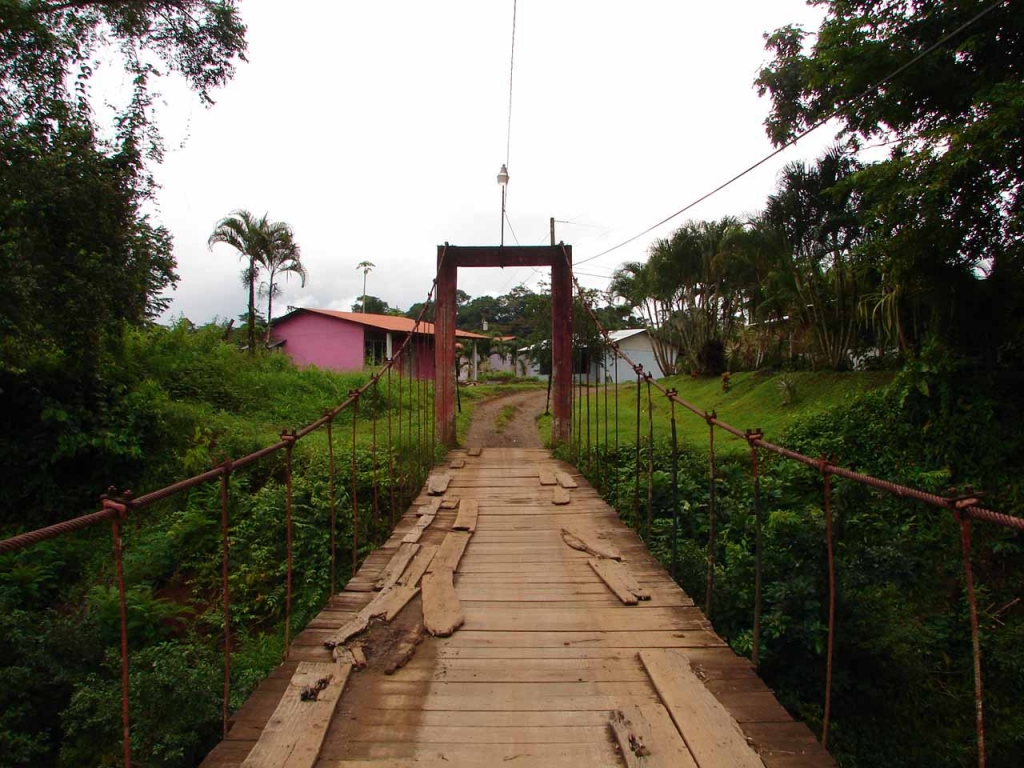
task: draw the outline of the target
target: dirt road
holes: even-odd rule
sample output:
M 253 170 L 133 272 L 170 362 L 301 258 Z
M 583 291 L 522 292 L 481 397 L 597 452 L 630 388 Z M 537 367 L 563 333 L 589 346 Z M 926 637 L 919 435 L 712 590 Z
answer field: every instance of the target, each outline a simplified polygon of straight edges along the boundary
M 501 447 L 542 448 L 543 444 L 537 428 L 536 417 L 544 411 L 546 396 L 546 389 L 540 389 L 524 392 L 515 392 L 485 401 L 477 405 L 464 442 L 466 447 Z M 514 416 L 501 427 L 496 424 L 506 408 L 515 408 Z

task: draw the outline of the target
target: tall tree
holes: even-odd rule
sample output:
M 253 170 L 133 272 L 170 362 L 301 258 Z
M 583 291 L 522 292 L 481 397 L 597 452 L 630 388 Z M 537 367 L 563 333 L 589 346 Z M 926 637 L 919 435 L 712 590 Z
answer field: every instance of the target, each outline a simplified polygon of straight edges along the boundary
M 907 332 L 920 321 L 946 341 L 956 341 L 959 329 L 977 321 L 969 343 L 995 350 L 1020 347 L 1023 325 L 1015 309 L 1023 295 L 1024 163 L 1024 28 L 1018 3 L 981 0 L 918 2 L 914 0 L 816 0 L 826 15 L 816 35 L 789 25 L 766 37 L 773 59 L 756 78 L 760 92 L 771 96 L 772 108 L 766 124 L 769 137 L 778 145 L 824 117 L 836 113 L 841 137 L 856 148 L 870 143 L 888 147 L 888 159 L 858 173 L 871 247 L 891 287 L 886 293 L 890 316 L 909 321 Z M 874 87 L 880 78 L 906 65 L 906 69 L 880 87 Z
M 367 296 L 366 291 L 366 286 L 367 276 L 369 273 L 375 266 L 371 261 L 364 260 L 357 265 L 356 269 L 363 271 L 363 284 L 362 301 L 363 307 L 362 311 L 366 313 L 366 300 Z
M 208 241 L 210 249 L 219 242 L 233 247 L 247 263 L 241 274 L 242 283 L 248 288 L 248 348 L 251 355 L 256 351 L 256 298 L 257 282 L 261 271 L 272 261 L 275 248 L 290 240 L 290 229 L 283 223 L 269 221 L 266 213 L 259 219 L 247 210 L 238 210 L 218 222 Z
M 267 297 L 268 303 L 266 340 L 269 344 L 271 334 L 272 310 L 273 299 L 280 295 L 281 290 L 277 280 L 278 276 L 284 275 L 286 279 L 293 274 L 297 276 L 304 287 L 309 274 L 301 262 L 301 251 L 294 238 L 294 234 L 290 226 L 282 222 L 277 222 L 270 225 L 266 250 L 259 259 L 261 268 L 267 273 L 267 282 L 261 285 L 260 292 Z

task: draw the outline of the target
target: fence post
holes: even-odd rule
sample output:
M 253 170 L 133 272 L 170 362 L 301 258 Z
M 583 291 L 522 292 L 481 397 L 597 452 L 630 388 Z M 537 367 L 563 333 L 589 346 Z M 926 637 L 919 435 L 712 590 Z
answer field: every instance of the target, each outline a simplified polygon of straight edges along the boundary
M 130 502 L 127 498 L 122 504 L 103 495 L 102 500 L 102 507 L 112 513 L 111 521 L 116 578 L 118 589 L 119 599 L 122 707 L 122 737 L 125 768 L 131 768 L 131 748 L 129 702 L 129 651 L 128 647 L 126 593 L 123 566 L 121 524 L 126 518 Z
M 287 661 L 290 651 L 290 635 L 292 591 L 292 460 L 293 448 L 296 437 L 295 430 L 281 433 L 281 439 L 285 441 L 286 463 L 286 594 L 284 644 L 283 658 Z
M 672 536 L 671 574 L 674 581 L 678 581 L 678 528 L 679 506 L 678 479 L 678 454 L 677 427 L 675 413 L 675 397 L 677 393 L 677 389 L 670 389 L 666 392 L 670 405 L 671 443 L 672 455 L 672 513 L 673 517 Z
M 829 609 L 825 700 L 821 742 L 823 747 L 827 748 L 831 706 L 832 678 L 835 623 L 835 571 L 832 532 L 831 487 L 831 476 L 828 463 L 823 454 L 820 458 L 820 464 L 824 486 L 824 511 L 829 581 Z
M 759 451 L 755 441 L 761 438 L 764 434 L 759 430 L 747 430 L 746 437 L 751 450 L 752 473 L 753 479 L 753 498 L 755 518 L 755 590 L 752 637 L 752 662 L 756 669 L 759 664 L 762 603 L 762 514 L 760 490 Z
M 972 641 L 972 655 L 975 695 L 975 716 L 978 757 L 977 762 L 979 768 L 984 768 L 986 763 L 986 752 L 984 735 L 983 694 L 981 665 L 980 633 L 971 557 L 972 542 L 971 537 L 970 518 L 964 514 L 963 510 L 978 503 L 978 498 L 971 497 L 951 500 L 952 511 L 961 531 L 961 545 L 966 594 L 968 602 Z
M 229 459 L 224 461 L 221 479 L 220 497 L 221 505 L 222 561 L 222 594 L 224 618 L 224 674 L 222 712 L 222 730 L 223 738 L 227 737 L 230 706 L 231 666 L 230 588 L 229 583 L 229 571 L 228 508 L 230 476 L 232 469 L 232 463 Z
M 710 414 L 704 415 L 709 427 L 709 488 L 708 521 L 709 529 L 707 559 L 707 576 L 705 610 L 705 614 L 709 621 L 711 620 L 713 601 L 715 553 L 715 478 L 716 469 L 715 462 L 714 435 L 714 421 L 718 416 L 713 410 Z

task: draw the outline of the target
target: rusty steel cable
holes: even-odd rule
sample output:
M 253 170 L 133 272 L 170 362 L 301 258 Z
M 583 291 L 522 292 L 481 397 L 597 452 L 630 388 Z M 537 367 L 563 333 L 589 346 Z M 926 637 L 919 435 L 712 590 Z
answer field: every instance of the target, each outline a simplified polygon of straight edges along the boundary
M 646 543 L 650 544 L 653 534 L 653 483 L 654 461 L 653 403 L 651 389 L 651 383 L 652 375 L 648 372 L 644 375 L 647 383 L 648 427 L 648 451 L 647 474 L 647 494 Z
M 286 587 L 284 641 L 284 660 L 288 660 L 290 653 L 290 642 L 291 620 L 293 551 L 292 508 L 292 462 L 295 437 L 294 432 L 282 434 L 286 444 L 285 452 L 286 462 Z
M 387 429 L 388 451 L 389 504 L 389 517 L 391 528 L 395 526 L 397 522 L 396 514 L 394 464 L 393 423 L 392 424 L 393 410 L 391 365 L 392 361 L 390 357 L 387 362 L 387 405 L 388 425 Z
M 759 665 L 762 603 L 762 517 L 759 448 L 751 441 L 760 432 L 752 432 L 749 439 L 751 452 L 751 464 L 753 491 L 753 500 L 755 523 L 755 586 L 752 637 L 752 651 L 751 660 L 756 669 Z
M 642 366 L 637 365 L 635 369 L 636 373 L 636 404 L 634 482 L 633 521 L 639 531 L 640 525 L 640 470 L 641 444 L 640 439 L 641 417 L 641 392 Z
M 118 588 L 120 632 L 122 733 L 124 768 L 131 768 L 130 712 L 129 708 L 130 694 L 129 659 L 127 613 L 121 531 L 121 522 L 124 517 L 124 511 L 122 506 L 121 514 L 111 519 L 116 579 Z
M 671 473 L 672 495 L 672 539 L 671 574 L 674 581 L 678 581 L 678 544 L 679 510 L 678 465 L 678 451 L 677 428 L 674 399 L 669 398 L 670 410 L 671 442 Z
M 714 426 L 713 419 L 708 417 L 709 433 L 709 486 L 708 511 L 707 575 L 705 609 L 705 616 L 711 621 L 714 584 L 715 546 L 715 488 L 716 474 L 714 440 Z
M 585 389 L 586 395 L 585 399 L 586 421 L 586 448 L 585 459 L 590 470 L 592 466 L 591 415 L 591 391 L 590 380 L 591 369 L 590 348 L 589 341 L 582 351 L 586 368 L 585 379 Z M 580 385 L 583 386 L 582 380 Z
M 358 496 L 357 482 L 358 478 L 357 453 L 357 428 L 359 405 L 357 398 L 352 409 L 351 447 L 350 451 L 352 512 L 352 565 L 351 576 L 355 575 L 358 568 L 359 527 Z
M 606 497 L 610 495 L 611 478 L 610 476 L 609 433 L 608 378 L 607 363 L 608 357 L 606 348 L 602 350 L 602 370 L 603 386 L 604 408 L 604 471 L 602 475 L 602 488 L 603 492 Z
M 827 748 L 831 708 L 832 682 L 835 626 L 836 584 L 835 567 L 833 547 L 831 499 L 832 495 L 831 476 L 824 454 L 820 460 L 823 483 L 823 508 L 825 524 L 829 590 L 828 615 L 828 628 L 825 695 L 821 742 L 823 747 Z
M 229 562 L 229 518 L 228 514 L 229 488 L 231 469 L 231 463 L 228 459 L 225 463 L 220 485 L 222 554 L 222 602 L 224 618 L 224 671 L 222 713 L 222 737 L 227 738 L 230 704 L 231 676 L 231 648 Z
M 377 435 L 377 406 L 378 388 L 377 381 L 375 378 L 371 396 L 372 442 L 372 471 L 374 532 L 373 541 L 376 542 L 380 533 L 378 474 Z
M 326 428 L 328 445 L 329 475 L 330 539 L 330 593 L 332 598 L 337 594 L 336 587 L 336 467 L 334 451 L 333 430 L 333 418 L 327 422 Z
M 975 694 L 975 718 L 978 759 L 978 768 L 985 768 L 986 754 L 984 731 L 983 696 L 981 665 L 980 633 L 971 559 L 971 540 L 970 519 L 954 512 L 961 534 L 961 546 L 965 584 L 965 590 L 968 603 L 971 628 L 972 648 L 972 660 Z

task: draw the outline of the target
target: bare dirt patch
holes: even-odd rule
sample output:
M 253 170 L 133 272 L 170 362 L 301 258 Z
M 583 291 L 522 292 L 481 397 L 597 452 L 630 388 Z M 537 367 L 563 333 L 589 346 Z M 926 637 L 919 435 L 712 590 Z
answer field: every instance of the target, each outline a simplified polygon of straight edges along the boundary
M 540 389 L 523 392 L 514 392 L 481 402 L 476 407 L 464 442 L 466 447 L 503 447 L 542 448 L 543 444 L 537 426 L 536 417 L 543 412 L 546 400 L 546 390 Z

